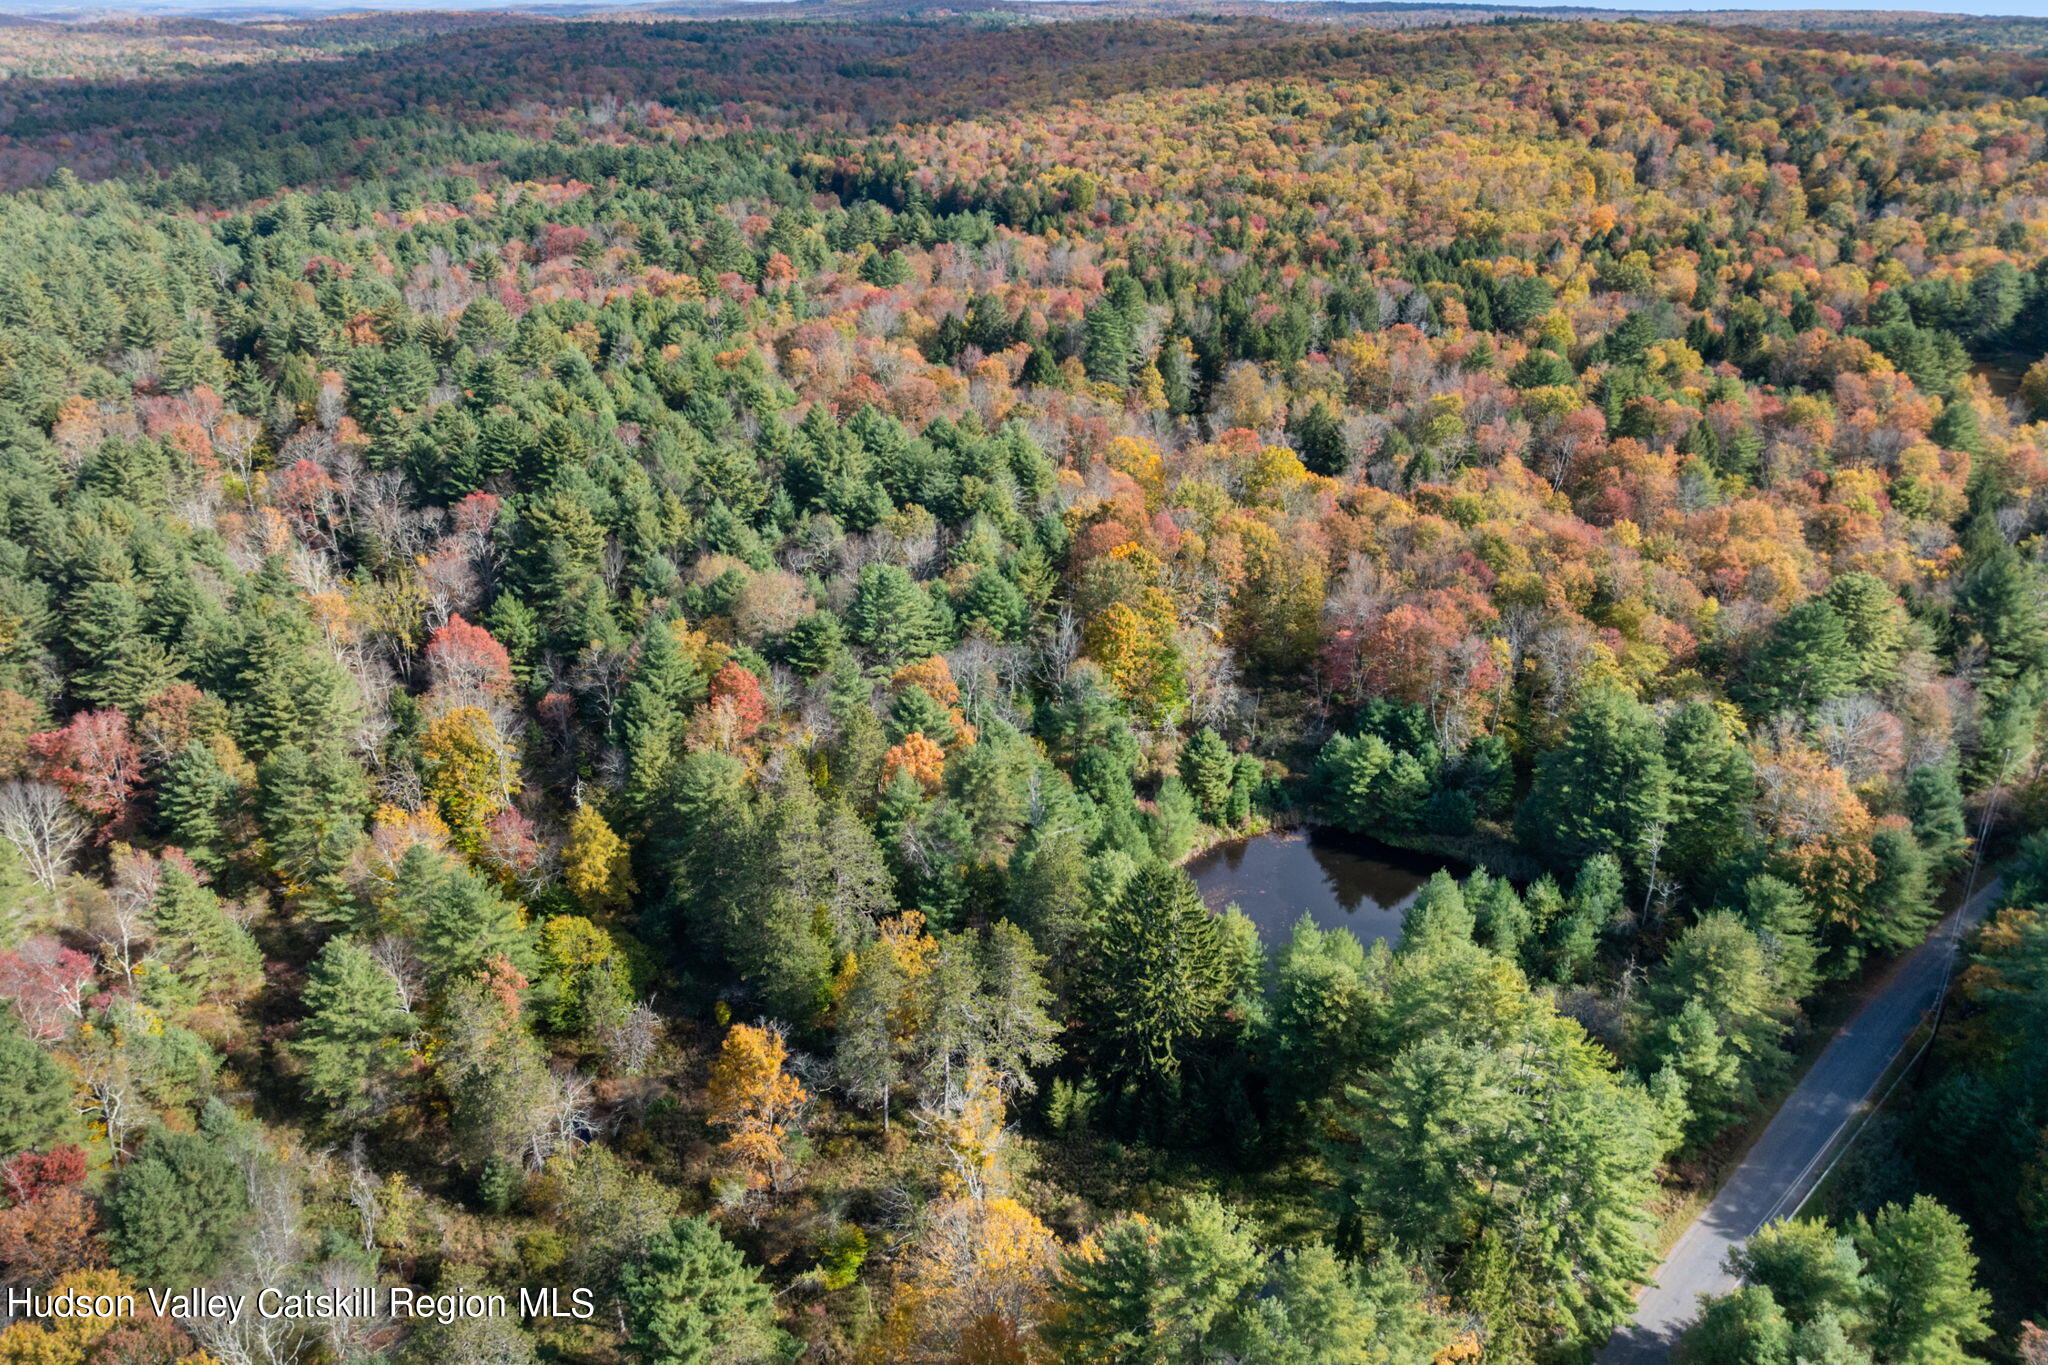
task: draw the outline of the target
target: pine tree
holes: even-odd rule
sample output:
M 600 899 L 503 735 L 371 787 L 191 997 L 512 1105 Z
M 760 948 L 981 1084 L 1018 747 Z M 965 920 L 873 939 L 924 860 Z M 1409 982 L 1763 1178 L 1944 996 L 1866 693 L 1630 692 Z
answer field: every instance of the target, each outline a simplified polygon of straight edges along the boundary
M 1154 853 L 1164 862 L 1176 863 L 1187 854 L 1199 822 L 1194 802 L 1185 785 L 1178 776 L 1169 776 L 1162 782 L 1148 821 L 1148 833 Z
M 854 598 L 847 611 L 847 621 L 852 640 L 883 665 L 892 666 L 936 653 L 944 643 L 938 622 L 933 618 L 931 599 L 900 566 L 872 562 L 861 570 Z
M 71 1079 L 50 1051 L 29 1034 L 12 1008 L 0 1007 L 0 1161 L 21 1151 L 43 1147 L 69 1131 L 73 1123 Z
M 1705 873 L 1739 851 L 1747 840 L 1749 812 L 1754 798 L 1754 771 L 1748 754 L 1713 707 L 1694 701 L 1678 711 L 1665 726 L 1664 755 L 1671 781 L 1668 826 L 1659 866 L 1679 876 Z
M 842 1087 L 857 1101 L 879 1108 L 885 1133 L 890 1128 L 891 1094 L 906 1080 L 905 1041 L 898 1036 L 909 985 L 896 945 L 880 934 L 863 946 L 854 959 L 853 979 L 837 1003 L 834 1020 L 834 1064 Z
M 1205 727 L 1191 738 L 1180 754 L 1178 765 L 1180 777 L 1193 797 L 1204 819 L 1219 824 L 1225 821 L 1235 764 L 1223 742 L 1213 729 Z
M 709 1365 L 714 1362 L 755 1365 L 796 1358 L 798 1346 L 777 1327 L 773 1296 L 758 1274 L 707 1219 L 694 1217 L 675 1220 L 652 1240 L 639 1260 L 624 1268 L 620 1296 L 631 1345 L 644 1365 Z
M 1828 1312 L 1853 1322 L 1867 1293 L 1863 1261 L 1851 1237 L 1818 1220 L 1789 1220 L 1766 1225 L 1730 1255 L 1730 1265 L 1747 1282 L 1766 1287 L 1794 1323 L 1806 1323 Z
M 1595 689 L 1573 717 L 1563 744 L 1540 757 L 1531 793 L 1518 814 L 1518 832 L 1530 847 L 1547 850 L 1552 860 L 1567 867 L 1604 851 L 1632 864 L 1645 855 L 1647 835 L 1666 824 L 1670 815 L 1671 776 L 1663 755 L 1663 736 L 1654 716 L 1636 700 L 1610 689 Z
M 326 1108 L 333 1123 L 347 1127 L 378 1116 L 389 1101 L 390 1093 L 409 1064 L 406 1042 L 414 1024 L 390 975 L 367 951 L 346 938 L 331 939 L 314 963 L 302 998 L 308 1014 L 290 1046 L 308 1097 Z
M 706 697 L 709 686 L 695 660 L 681 650 L 672 622 L 656 618 L 644 634 L 635 666 L 620 700 L 617 722 L 628 765 L 627 801 L 637 809 L 646 810 L 662 788 L 681 742 L 685 715 Z
M 1213 1197 L 1187 1199 L 1177 1219 L 1162 1225 L 1136 1214 L 1117 1218 L 1063 1257 L 1054 1287 L 1056 1306 L 1041 1335 L 1062 1360 L 1178 1362 L 1216 1358 L 1241 1313 L 1264 1281 L 1263 1262 L 1246 1223 Z
M 140 1283 L 186 1287 L 204 1283 L 234 1244 L 251 1206 L 244 1173 L 230 1150 L 211 1135 L 154 1128 L 105 1203 L 108 1241 L 114 1263 Z
M 1447 871 L 1439 870 L 1417 893 L 1404 911 L 1401 940 L 1402 952 L 1429 950 L 1447 943 L 1466 943 L 1472 940 L 1476 925 L 1474 913 L 1467 903 L 1463 889 Z
M 340 919 L 352 914 L 345 873 L 364 837 L 363 822 L 369 807 L 368 786 L 360 767 L 334 743 L 310 751 L 288 744 L 273 751 L 258 768 L 258 823 L 268 842 L 271 862 L 288 888 L 317 919 Z
M 228 918 L 217 896 L 176 860 L 166 859 L 161 865 L 159 886 L 149 912 L 157 939 L 156 959 L 196 994 L 234 996 L 249 992 L 261 981 L 262 963 L 260 951 L 245 930 Z
M 1748 1286 L 1706 1302 L 1697 1321 L 1688 1328 L 1672 1354 L 1683 1365 L 1792 1365 L 1790 1324 L 1767 1288 Z
M 1867 663 L 1851 645 L 1845 621 L 1825 599 L 1814 599 L 1793 608 L 1779 619 L 1743 674 L 1742 693 L 1752 714 L 1765 718 L 1787 708 L 1810 718 L 1821 702 L 1853 692 Z
M 490 886 L 464 864 L 422 843 L 408 848 L 395 870 L 389 902 L 397 922 L 414 935 L 429 980 L 438 985 L 477 973 L 500 957 L 519 967 L 530 965 L 530 938 L 522 909 L 501 899 Z
M 1967 858 L 1973 842 L 1969 832 L 1962 791 L 1953 764 L 1945 763 L 1919 766 L 1908 774 L 1904 791 L 1906 807 L 1915 836 L 1928 855 L 1934 876 L 1944 877 L 1958 869 Z
M 1089 378 L 1121 386 L 1127 383 L 1137 358 L 1130 320 L 1123 309 L 1109 298 L 1103 298 L 1084 313 L 1082 359 Z
M 198 866 L 216 873 L 227 864 L 227 830 L 237 789 L 207 744 L 196 737 L 179 750 L 166 769 L 157 797 L 158 816 L 169 843 L 182 849 Z

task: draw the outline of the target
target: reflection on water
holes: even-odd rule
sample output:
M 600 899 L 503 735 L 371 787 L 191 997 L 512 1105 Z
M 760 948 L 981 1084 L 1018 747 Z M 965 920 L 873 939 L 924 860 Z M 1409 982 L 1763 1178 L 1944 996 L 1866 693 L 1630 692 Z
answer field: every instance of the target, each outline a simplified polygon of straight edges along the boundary
M 1442 868 L 1463 872 L 1450 860 L 1393 848 L 1360 836 L 1320 829 L 1283 831 L 1220 845 L 1192 858 L 1186 866 L 1208 904 L 1217 910 L 1236 902 L 1269 943 L 1283 941 L 1304 913 L 1324 928 L 1346 927 L 1364 942 L 1398 938 L 1404 909 L 1430 875 Z

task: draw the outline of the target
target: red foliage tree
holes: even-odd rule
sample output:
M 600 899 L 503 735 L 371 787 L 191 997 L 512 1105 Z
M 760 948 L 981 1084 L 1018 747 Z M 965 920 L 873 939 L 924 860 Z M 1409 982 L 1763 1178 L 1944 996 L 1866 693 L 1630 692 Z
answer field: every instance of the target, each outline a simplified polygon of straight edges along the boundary
M 71 1023 L 82 1016 L 83 1003 L 94 974 L 93 961 L 84 954 L 64 946 L 51 937 L 38 937 L 28 941 L 16 950 L 0 953 L 0 998 L 9 998 L 32 1034 L 47 1041 L 61 1038 L 69 1029 Z
M 737 663 L 728 660 L 711 680 L 709 694 L 711 705 L 730 711 L 733 738 L 744 742 L 755 734 L 767 718 L 767 703 L 760 682 L 753 674 Z
M 433 633 L 424 649 L 432 690 L 446 699 L 456 701 L 509 695 L 513 682 L 508 652 L 485 628 L 472 624 L 457 614 Z
M 0 1211 L 0 1277 L 18 1283 L 49 1283 L 76 1270 L 104 1264 L 104 1251 L 97 1233 L 97 1207 L 76 1184 L 55 1188 L 34 1199 Z
M 27 741 L 30 753 L 43 778 L 56 784 L 79 809 L 105 823 L 102 838 L 126 813 L 135 787 L 140 779 L 141 760 L 125 715 L 116 709 L 81 712 L 61 729 L 33 736 Z
M 82 1148 L 74 1144 L 63 1144 L 43 1152 L 23 1152 L 0 1166 L 0 1194 L 16 1205 L 27 1204 L 63 1188 L 81 1184 L 87 1172 L 86 1156 Z

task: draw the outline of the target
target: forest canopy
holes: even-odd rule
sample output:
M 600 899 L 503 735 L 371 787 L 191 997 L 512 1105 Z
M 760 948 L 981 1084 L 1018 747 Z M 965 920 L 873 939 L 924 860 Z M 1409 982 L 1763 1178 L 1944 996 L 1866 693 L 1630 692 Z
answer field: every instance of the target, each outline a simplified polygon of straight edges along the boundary
M 1870 20 L 1835 30 L 1573 21 L 1396 29 L 1177 12 L 1038 24 L 994 12 L 950 18 L 549 21 L 404 15 L 290 24 L 0 27 L 0 1066 L 0 1280 L 44 1286 L 589 1286 L 597 1317 L 414 1324 L 137 1317 L 0 1329 L 0 1365 L 874 1361 L 1577 1362 L 1624 1320 L 1657 1252 L 1877 968 L 1920 943 L 1987 852 L 2013 857 L 1940 1043 L 1826 1208 L 1752 1243 L 1748 1285 L 1703 1311 L 1687 1359 L 1933 1365 L 1987 1350 L 2047 1356 L 2048 1172 L 2043 705 L 2048 705 L 2048 63 L 2018 28 Z M 1278 935 L 1205 900 L 1184 864 L 1197 849 L 1309 823 L 1440 857 L 1390 942 L 1309 921 Z

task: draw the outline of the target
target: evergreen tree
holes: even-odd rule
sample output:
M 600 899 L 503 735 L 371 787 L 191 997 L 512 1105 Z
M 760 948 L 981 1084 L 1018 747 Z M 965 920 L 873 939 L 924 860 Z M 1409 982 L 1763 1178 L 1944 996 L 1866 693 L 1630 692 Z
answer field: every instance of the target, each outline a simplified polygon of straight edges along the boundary
M 1224 824 L 1234 771 L 1234 762 L 1223 742 L 1213 729 L 1205 727 L 1191 738 L 1180 754 L 1178 764 L 1179 774 L 1204 819 L 1216 824 Z
M 273 750 L 258 768 L 257 822 L 268 843 L 271 861 L 286 885 L 317 919 L 343 919 L 352 914 L 345 873 L 364 837 L 362 823 L 369 810 L 369 793 L 361 768 L 334 743 L 309 751 L 289 743 Z
M 301 1081 L 310 1099 L 326 1107 L 333 1122 L 344 1127 L 376 1117 L 388 1102 L 391 1091 L 409 1064 L 406 1044 L 414 1019 L 403 1006 L 396 983 L 366 950 L 344 937 L 330 940 L 314 963 L 302 997 L 308 1014 L 289 1050 L 301 1068 Z
M 1671 775 L 1664 756 L 1662 730 L 1649 710 L 1623 693 L 1596 688 L 1573 717 L 1563 744 L 1539 758 L 1532 790 L 1517 816 L 1518 834 L 1530 847 L 1544 850 L 1559 865 L 1571 866 L 1604 851 L 1634 866 L 1647 856 L 1647 838 L 1670 819 Z
M 707 1219 L 679 1218 L 652 1239 L 642 1256 L 622 1272 L 620 1298 L 631 1346 L 645 1365 L 712 1365 L 716 1362 L 750 1365 L 797 1358 L 799 1346 L 777 1327 L 773 1298 L 760 1276 Z
M 1238 1317 L 1264 1279 L 1262 1260 L 1245 1222 L 1211 1196 L 1187 1199 L 1178 1218 L 1163 1225 L 1133 1214 L 1116 1219 L 1062 1259 L 1054 1290 L 1056 1306 L 1041 1335 L 1061 1359 L 1165 1364 L 1216 1358 L 1234 1333 Z
M 1887 1205 L 1871 1219 L 1858 1218 L 1852 1236 L 1866 1263 L 1868 1336 L 1874 1357 L 1890 1365 L 1952 1365 L 1967 1358 L 1964 1347 L 1988 1337 L 1990 1296 L 1975 1284 L 1977 1262 L 1963 1221 L 1934 1199 L 1919 1194 L 1910 1205 Z
M 198 866 L 217 873 L 226 865 L 228 832 L 236 788 L 206 743 L 195 738 L 178 751 L 168 766 L 158 792 L 157 807 L 160 822 L 170 843 L 182 849 Z
M 1788 1220 L 1767 1225 L 1730 1254 L 1730 1267 L 1747 1282 L 1765 1287 L 1794 1323 L 1807 1323 L 1828 1312 L 1853 1319 L 1866 1293 L 1863 1262 L 1852 1239 L 1818 1220 Z
M 0 1007 L 0 1161 L 21 1151 L 44 1147 L 70 1130 L 73 1120 L 71 1079 L 50 1051 L 29 1034 L 12 1008 Z
M 1747 840 L 1749 812 L 1754 796 L 1754 774 L 1749 754 L 1711 706 L 1695 701 L 1675 713 L 1666 726 L 1663 753 L 1671 778 L 1668 827 L 1659 866 L 1680 876 L 1705 873 L 1742 849 Z
M 214 1137 L 204 1133 L 178 1133 L 160 1128 L 153 1130 L 105 1202 L 108 1241 L 114 1263 L 140 1283 L 179 1288 L 204 1284 L 237 1240 L 251 1206 L 244 1172 L 231 1151 Z
M 861 569 L 855 596 L 846 614 L 852 640 L 883 665 L 892 666 L 936 653 L 944 643 L 939 624 L 934 617 L 930 598 L 902 568 L 892 564 L 872 563 Z
M 1126 312 L 1111 299 L 1104 298 L 1088 309 L 1083 318 L 1082 360 L 1089 379 L 1121 386 L 1126 385 L 1137 359 L 1131 321 Z
M 167 859 L 161 865 L 159 885 L 149 913 L 157 939 L 156 959 L 196 994 L 234 996 L 250 991 L 261 981 L 262 956 L 247 931 L 227 917 L 218 897 L 177 860 Z
M 1868 662 L 1852 647 L 1845 622 L 1826 599 L 1814 599 L 1793 608 L 1779 619 L 1743 674 L 1742 694 L 1752 714 L 1765 718 L 1788 708 L 1810 718 L 1821 702 L 1852 692 Z
M 1959 868 L 1968 856 L 1972 844 L 1961 790 L 1953 764 L 1942 763 L 1917 766 L 1907 776 L 1904 792 L 1906 807 L 1914 834 L 1930 861 L 1930 871 L 1937 877 L 1945 877 Z
M 1706 1302 L 1697 1321 L 1687 1329 L 1672 1355 L 1682 1365 L 1792 1365 L 1790 1324 L 1767 1288 L 1748 1286 Z
M 402 856 L 393 876 L 390 903 L 395 920 L 413 934 L 429 980 L 438 986 L 480 972 L 495 959 L 503 958 L 516 966 L 531 966 L 529 936 L 522 909 L 501 899 L 488 884 L 463 863 L 424 844 L 415 844 Z
M 1089 1021 L 1097 1060 L 1113 1076 L 1158 1098 L 1177 1092 L 1188 1057 L 1219 1031 L 1232 984 L 1217 921 L 1186 874 L 1177 868 L 1156 863 L 1139 871 L 1101 920 L 1088 970 Z

